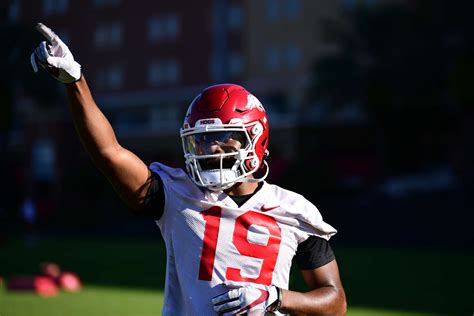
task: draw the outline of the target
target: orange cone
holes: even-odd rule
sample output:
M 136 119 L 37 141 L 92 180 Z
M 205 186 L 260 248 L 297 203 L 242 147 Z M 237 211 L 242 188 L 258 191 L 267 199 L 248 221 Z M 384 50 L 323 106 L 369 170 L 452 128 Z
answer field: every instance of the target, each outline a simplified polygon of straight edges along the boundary
M 58 279 L 61 273 L 61 270 L 59 265 L 53 262 L 42 262 L 40 265 L 40 269 L 41 273 L 47 276 L 49 276 L 56 280 Z
M 36 276 L 34 282 L 35 290 L 38 295 L 45 297 L 55 296 L 59 293 L 58 288 L 54 282 L 53 278 L 42 276 Z
M 59 283 L 62 289 L 69 292 L 77 292 L 81 290 L 82 286 L 81 282 L 79 278 L 75 273 L 71 272 L 62 272 L 59 278 Z

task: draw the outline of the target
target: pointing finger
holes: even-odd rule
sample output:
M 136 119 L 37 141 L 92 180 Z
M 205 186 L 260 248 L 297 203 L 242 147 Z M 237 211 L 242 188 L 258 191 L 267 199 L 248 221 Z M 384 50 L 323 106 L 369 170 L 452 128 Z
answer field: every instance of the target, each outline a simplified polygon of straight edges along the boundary
M 37 23 L 36 28 L 51 44 L 56 44 L 58 41 L 58 37 L 50 28 L 45 25 L 41 23 Z

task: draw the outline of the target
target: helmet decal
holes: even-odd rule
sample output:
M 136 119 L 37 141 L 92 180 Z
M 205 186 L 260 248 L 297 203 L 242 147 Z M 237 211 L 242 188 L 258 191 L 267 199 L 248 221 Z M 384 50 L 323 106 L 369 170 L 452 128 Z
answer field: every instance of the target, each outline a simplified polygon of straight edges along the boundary
M 251 110 L 255 108 L 257 108 L 261 111 L 265 112 L 265 111 L 262 104 L 261 103 L 256 97 L 250 94 L 247 97 L 247 102 L 246 109 Z

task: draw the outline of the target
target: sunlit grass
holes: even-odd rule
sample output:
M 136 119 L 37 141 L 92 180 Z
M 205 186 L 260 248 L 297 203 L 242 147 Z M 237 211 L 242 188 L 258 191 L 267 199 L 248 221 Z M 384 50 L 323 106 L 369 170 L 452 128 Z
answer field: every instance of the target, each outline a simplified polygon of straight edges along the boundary
M 90 286 L 87 285 L 80 293 L 71 293 L 61 292 L 55 297 L 44 298 L 40 297 L 33 293 L 9 292 L 0 290 L 0 316 L 60 316 L 66 315 L 75 316 L 81 316 L 85 315 L 90 316 L 136 316 L 152 316 L 160 315 L 163 301 L 163 292 L 159 290 L 148 290 Z M 413 312 L 409 311 L 356 307 L 351 307 L 346 315 L 351 316 L 440 316 L 442 314 Z
M 348 310 L 347 316 L 443 316 L 443 314 L 427 313 L 414 312 L 410 311 L 396 310 L 383 309 L 369 308 L 353 307 Z
M 145 316 L 150 315 L 160 315 L 163 301 L 163 292 L 158 290 L 150 290 L 89 286 L 87 285 L 80 293 L 70 293 L 62 292 L 54 297 L 43 298 L 38 296 L 33 293 L 11 292 L 2 291 L 0 295 L 0 316 L 62 316 L 66 315 L 75 316 L 100 316 L 107 315 L 120 316 L 141 315 Z

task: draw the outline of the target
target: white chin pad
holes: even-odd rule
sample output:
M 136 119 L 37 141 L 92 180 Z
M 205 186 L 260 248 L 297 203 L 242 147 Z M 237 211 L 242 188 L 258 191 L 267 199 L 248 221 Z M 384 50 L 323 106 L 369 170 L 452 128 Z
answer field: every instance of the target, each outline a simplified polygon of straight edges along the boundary
M 224 169 L 223 168 L 222 173 L 220 169 L 214 169 L 210 170 L 207 170 L 201 171 L 201 178 L 205 185 L 221 185 L 227 183 L 232 182 L 238 177 L 237 172 L 229 169 Z M 222 174 L 222 180 L 221 178 L 221 174 Z

